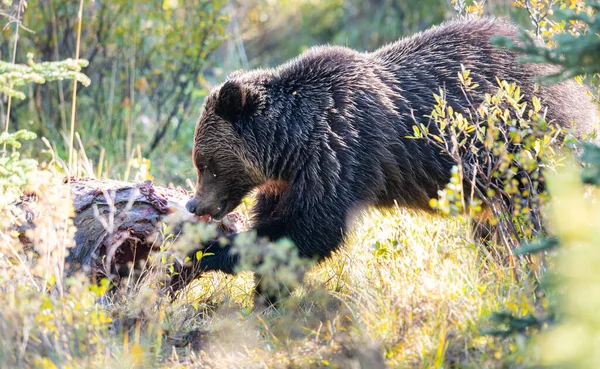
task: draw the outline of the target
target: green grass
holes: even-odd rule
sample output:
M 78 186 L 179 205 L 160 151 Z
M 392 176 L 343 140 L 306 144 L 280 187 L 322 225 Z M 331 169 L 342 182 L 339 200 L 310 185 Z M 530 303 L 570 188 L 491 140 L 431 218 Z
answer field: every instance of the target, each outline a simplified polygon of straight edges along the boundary
M 299 290 L 279 309 L 252 308 L 252 278 L 249 272 L 235 278 L 213 273 L 200 279 L 176 305 L 187 306 L 191 315 L 173 325 L 184 345 L 187 339 L 202 349 L 202 354 L 191 354 L 186 347 L 166 361 L 187 365 L 213 365 L 219 367 L 360 367 L 377 367 L 377 362 L 398 368 L 499 367 L 508 361 L 515 360 L 516 347 L 479 334 L 492 311 L 507 308 L 518 311 L 527 305 L 528 288 L 514 279 L 511 270 L 485 259 L 469 238 L 469 229 L 458 218 L 446 218 L 397 209 L 389 212 L 369 211 L 356 221 L 356 227 L 344 248 L 328 261 L 312 269 L 306 276 L 304 288 Z M 175 313 L 179 307 L 166 307 Z
M 241 362 L 260 367 L 262 361 L 267 366 L 316 366 L 349 367 L 361 357 L 375 359 L 380 356 L 389 367 L 440 368 L 452 365 L 477 368 L 501 366 L 505 348 L 496 348 L 494 339 L 480 335 L 479 330 L 489 314 L 507 304 L 520 300 L 528 289 L 514 280 L 510 270 L 484 260 L 468 237 L 469 229 L 456 218 L 445 218 L 396 209 L 388 213 L 370 211 L 357 221 L 357 226 L 344 249 L 328 261 L 308 272 L 305 284 L 309 287 L 297 292 L 287 306 L 277 311 L 255 311 L 245 316 L 250 302 L 250 280 L 247 275 L 234 278 L 205 277 L 200 291 L 210 290 L 209 295 L 225 297 L 229 302 L 218 302 L 209 324 L 201 320 L 197 323 L 204 329 L 215 331 L 218 343 L 209 352 L 211 362 L 224 367 L 237 367 Z M 228 344 L 231 337 L 250 336 L 240 344 Z M 220 328 L 227 321 L 235 327 L 228 326 Z M 226 309 L 229 313 L 221 314 L 219 309 Z
M 526 312 L 531 292 L 526 279 L 516 279 L 510 269 L 490 261 L 470 239 L 468 226 L 458 218 L 443 217 L 396 209 L 384 212 L 369 210 L 359 216 L 344 248 L 326 262 L 311 269 L 306 275 L 304 284 L 278 309 L 253 306 L 253 278 L 250 271 L 235 277 L 210 272 L 198 280 L 174 303 L 167 302 L 152 279 L 129 282 L 120 297 L 103 304 L 96 304 L 104 290 L 81 277 L 68 280 L 63 291 L 57 282 L 57 269 L 65 244 L 60 241 L 72 236 L 72 229 L 64 226 L 69 213 L 64 209 L 39 225 L 35 242 L 46 247 L 47 253 L 38 260 L 28 257 L 19 261 L 7 248 L 0 249 L 6 262 L 0 266 L 0 303 L 4 307 L 0 313 L 0 367 L 191 367 L 291 367 L 374 368 L 384 366 L 395 368 L 467 368 L 500 367 L 523 359 L 523 353 L 513 340 L 498 341 L 479 332 L 488 325 L 488 317 L 493 311 L 508 309 L 518 313 Z M 64 203 L 67 187 L 50 184 L 36 184 L 37 191 L 47 194 L 38 206 L 56 209 L 56 203 Z M 9 233 L 2 233 L 4 240 L 11 239 Z M 7 245 L 17 246 L 13 238 Z

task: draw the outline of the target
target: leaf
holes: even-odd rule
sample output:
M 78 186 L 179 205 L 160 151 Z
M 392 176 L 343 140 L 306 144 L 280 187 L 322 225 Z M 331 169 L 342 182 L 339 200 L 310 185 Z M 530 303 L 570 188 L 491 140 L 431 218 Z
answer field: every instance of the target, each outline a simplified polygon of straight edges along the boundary
M 515 250 L 515 254 L 520 255 L 525 255 L 553 249 L 559 246 L 559 239 L 552 237 L 540 240 L 536 242 L 526 243 L 522 245 L 519 249 Z
M 438 136 L 433 134 L 429 135 L 438 142 L 443 144 L 444 142 L 444 140 Z
M 581 157 L 581 162 L 587 165 L 582 169 L 581 177 L 583 182 L 587 184 L 600 185 L 600 147 L 590 143 L 584 143 L 583 146 L 584 151 Z

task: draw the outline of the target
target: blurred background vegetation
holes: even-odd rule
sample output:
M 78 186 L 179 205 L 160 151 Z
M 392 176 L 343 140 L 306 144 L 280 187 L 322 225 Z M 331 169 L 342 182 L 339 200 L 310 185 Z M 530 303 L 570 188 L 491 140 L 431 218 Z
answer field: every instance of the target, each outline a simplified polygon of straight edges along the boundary
M 373 1 L 351 0 L 154 0 L 141 2 L 98 0 L 84 3 L 82 23 L 80 57 L 90 62 L 83 71 L 92 80 L 89 86 L 78 90 L 77 123 L 76 130 L 83 146 L 75 146 L 89 173 L 107 177 L 130 177 L 131 167 L 151 166 L 149 173 L 160 183 L 185 184 L 185 179 L 195 177 L 189 158 L 194 127 L 203 99 L 214 84 L 222 82 L 229 72 L 239 68 L 272 67 L 296 56 L 308 47 L 328 43 L 340 44 L 363 50 L 371 50 L 401 37 L 427 28 L 455 16 L 457 7 L 480 6 L 471 11 L 510 16 L 526 25 L 530 20 L 524 7 L 514 7 L 511 0 L 491 0 L 484 2 L 471 2 L 443 0 L 379 0 Z M 2 0 L 0 11 L 4 22 L 0 35 L 0 60 L 27 63 L 27 53 L 33 53 L 33 61 L 57 61 L 74 57 L 76 52 L 78 2 L 60 0 L 34 1 Z M 32 84 L 22 87 L 27 99 L 13 99 L 9 125 L 15 130 L 26 128 L 49 140 L 60 157 L 67 157 L 72 84 L 60 80 L 43 84 Z M 6 123 L 6 95 L 0 105 L 0 122 Z M 28 154 L 37 154 L 43 147 L 31 146 Z

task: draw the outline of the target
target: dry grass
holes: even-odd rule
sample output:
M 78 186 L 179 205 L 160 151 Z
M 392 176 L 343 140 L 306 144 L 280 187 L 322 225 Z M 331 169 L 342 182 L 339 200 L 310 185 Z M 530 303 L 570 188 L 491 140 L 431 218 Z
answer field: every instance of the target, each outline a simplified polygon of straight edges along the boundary
M 305 290 L 296 293 L 288 305 L 277 311 L 255 311 L 246 316 L 250 292 L 248 275 L 233 278 L 204 277 L 203 291 L 211 290 L 210 295 L 228 296 L 231 301 L 220 306 L 228 312 L 215 311 L 212 322 L 204 327 L 217 333 L 208 353 L 210 363 L 224 367 L 318 366 L 351 367 L 362 361 L 363 367 L 375 367 L 380 360 L 390 367 L 441 368 L 451 364 L 460 367 L 492 367 L 501 365 L 502 352 L 495 361 L 490 359 L 495 353 L 494 340 L 480 335 L 479 327 L 489 313 L 518 298 L 527 290 L 514 280 L 510 271 L 482 259 L 468 237 L 468 228 L 456 218 L 444 218 L 397 209 L 388 213 L 372 211 L 362 217 L 343 251 L 307 274 Z
M 470 240 L 468 227 L 458 218 L 445 218 L 397 209 L 387 212 L 369 211 L 360 216 L 346 246 L 330 260 L 310 270 L 302 287 L 279 309 L 253 306 L 252 273 L 244 273 L 236 278 L 210 272 L 191 286 L 187 294 L 172 304 L 165 301 L 152 281 L 131 281 L 116 300 L 99 299 L 105 289 L 80 278 L 65 278 L 60 261 L 72 239 L 69 217 L 69 198 L 65 187 L 51 180 L 47 186 L 31 180 L 37 192 L 42 194 L 38 210 L 48 215 L 38 222 L 33 240 L 40 257 L 22 251 L 14 233 L 3 231 L 0 272 L 0 331 L 0 367 L 249 367 L 277 367 L 398 368 L 497 367 L 522 360 L 524 352 L 511 341 L 499 341 L 480 334 L 490 312 L 505 308 L 520 312 L 528 306 L 531 293 L 526 283 L 514 279 L 510 270 L 486 260 Z

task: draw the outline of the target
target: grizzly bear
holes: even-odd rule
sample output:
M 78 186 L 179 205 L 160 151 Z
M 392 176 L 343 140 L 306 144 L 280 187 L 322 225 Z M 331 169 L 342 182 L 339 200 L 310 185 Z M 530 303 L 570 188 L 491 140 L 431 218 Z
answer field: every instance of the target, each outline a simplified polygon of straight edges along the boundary
M 481 103 L 485 93 L 495 93 L 498 88 L 497 79 L 518 83 L 525 98 L 531 101 L 534 92 L 536 76 L 549 73 L 550 66 L 519 63 L 514 52 L 495 47 L 489 39 L 494 36 L 517 37 L 518 28 L 506 21 L 497 19 L 452 21 L 383 47 L 373 52 L 359 52 L 345 47 L 333 46 L 315 47 L 278 68 L 235 72 L 206 98 L 195 132 L 193 154 L 198 179 L 196 196 L 186 204 L 190 212 L 219 219 L 236 208 L 247 194 L 257 189 L 256 205 L 253 210 L 253 229 L 259 236 L 274 240 L 286 237 L 294 243 L 302 257 L 323 260 L 339 248 L 349 227 L 348 219 L 353 212 L 367 206 L 387 207 L 394 204 L 415 209 L 430 209 L 429 203 L 448 182 L 455 162 L 426 140 L 410 139 L 413 125 L 427 122 L 435 104 L 434 94 L 443 87 L 448 104 L 457 110 Z M 566 127 L 573 123 L 579 133 L 587 132 L 597 117 L 596 107 L 586 95 L 585 89 L 572 80 L 555 85 L 541 86 L 537 94 L 547 106 L 547 119 Z M 182 271 L 180 279 L 189 279 L 204 271 L 219 270 L 228 273 L 235 273 L 238 258 L 229 245 L 222 247 L 216 241 L 201 247 L 212 254 L 196 262 L 195 252 L 190 253 L 191 262 Z M 480 84 L 474 96 L 467 100 L 458 78 L 462 66 L 469 70 L 474 83 Z

